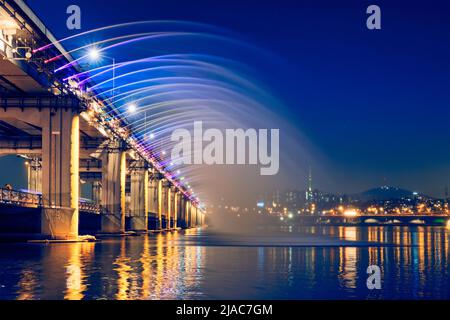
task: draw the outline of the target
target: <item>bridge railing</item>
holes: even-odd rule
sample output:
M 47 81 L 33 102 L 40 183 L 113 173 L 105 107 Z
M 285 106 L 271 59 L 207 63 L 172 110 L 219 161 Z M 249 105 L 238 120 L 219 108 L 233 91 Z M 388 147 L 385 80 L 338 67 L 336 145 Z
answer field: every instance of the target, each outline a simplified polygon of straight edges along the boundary
M 28 207 L 38 207 L 42 206 L 42 196 L 39 194 L 30 193 L 19 191 L 4 188 L 0 188 L 0 203 L 19 206 Z
M 85 212 L 97 214 L 101 214 L 102 210 L 101 204 L 100 206 L 99 204 L 92 202 L 80 201 L 79 204 L 79 211 L 83 211 Z
M 42 207 L 42 195 L 38 193 L 33 193 L 14 190 L 9 189 L 5 188 L 0 188 L 0 203 L 8 205 L 24 207 L 32 207 L 37 208 Z M 79 210 L 90 213 L 99 214 L 103 211 L 101 205 L 92 202 L 84 201 L 79 201 Z

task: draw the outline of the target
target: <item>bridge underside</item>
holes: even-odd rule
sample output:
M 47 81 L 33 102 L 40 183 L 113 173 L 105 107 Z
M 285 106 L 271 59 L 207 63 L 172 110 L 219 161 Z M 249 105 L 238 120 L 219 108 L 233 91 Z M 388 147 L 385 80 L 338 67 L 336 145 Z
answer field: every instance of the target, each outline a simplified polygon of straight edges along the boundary
M 138 156 L 119 141 L 106 136 L 92 125 L 84 112 L 74 107 L 70 101 L 65 101 L 67 107 L 61 106 L 61 102 L 53 102 L 53 97 L 3 99 L 0 108 L 0 156 L 14 154 L 26 158 L 28 173 L 28 193 L 38 194 L 40 198 L 36 208 L 32 209 L 18 202 L 14 202 L 4 197 L 1 219 L 5 219 L 5 224 L 14 233 L 8 212 L 21 212 L 17 207 L 23 207 L 24 216 L 30 219 L 23 225 L 19 214 L 15 215 L 19 234 L 22 226 L 29 226 L 30 236 L 38 229 L 40 237 L 55 239 L 76 239 L 80 231 L 106 234 L 123 233 L 127 230 L 145 232 L 149 230 L 168 230 L 198 226 L 203 223 L 203 215 L 177 190 Z M 90 199 L 80 200 L 80 185 L 90 186 L 91 192 Z

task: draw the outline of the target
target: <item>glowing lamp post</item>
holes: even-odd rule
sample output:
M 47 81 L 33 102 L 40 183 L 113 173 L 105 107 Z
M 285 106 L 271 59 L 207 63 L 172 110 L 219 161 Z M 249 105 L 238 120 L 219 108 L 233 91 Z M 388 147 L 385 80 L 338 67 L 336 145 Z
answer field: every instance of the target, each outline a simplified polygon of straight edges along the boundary
M 134 103 L 132 103 L 128 105 L 128 112 L 131 114 L 133 114 L 137 112 L 137 105 Z M 144 113 L 144 130 L 146 131 L 147 129 L 147 110 L 145 110 Z M 155 135 L 154 133 L 150 133 L 148 136 L 152 141 L 155 137 Z M 148 139 L 147 138 L 147 132 L 144 135 L 144 140 Z
M 0 30 L 3 31 L 3 34 L 8 36 L 16 34 L 19 27 L 15 21 L 15 20 L 9 17 L 0 16 Z
M 349 209 L 345 211 L 344 211 L 343 215 L 346 217 L 355 217 L 359 216 L 358 212 L 354 209 Z
M 96 48 L 94 47 L 89 50 L 88 55 L 89 59 L 93 62 L 95 62 L 102 58 L 110 59 L 112 62 L 112 71 L 113 75 L 112 80 L 113 84 L 112 95 L 112 104 L 114 104 L 115 100 L 115 80 L 116 76 L 115 72 L 116 66 L 116 62 L 115 58 L 102 55 L 100 51 Z
M 131 114 L 136 112 L 137 110 L 137 105 L 133 103 L 134 104 L 130 104 L 128 107 L 128 112 L 131 113 Z

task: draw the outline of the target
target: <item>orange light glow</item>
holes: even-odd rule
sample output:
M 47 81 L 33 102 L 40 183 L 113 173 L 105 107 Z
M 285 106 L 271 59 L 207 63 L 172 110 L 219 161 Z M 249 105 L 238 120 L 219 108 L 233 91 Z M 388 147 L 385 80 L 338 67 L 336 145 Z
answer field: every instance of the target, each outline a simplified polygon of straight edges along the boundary
M 355 217 L 359 215 L 357 211 L 354 209 L 347 209 L 344 213 L 343 212 L 344 216 L 349 217 Z

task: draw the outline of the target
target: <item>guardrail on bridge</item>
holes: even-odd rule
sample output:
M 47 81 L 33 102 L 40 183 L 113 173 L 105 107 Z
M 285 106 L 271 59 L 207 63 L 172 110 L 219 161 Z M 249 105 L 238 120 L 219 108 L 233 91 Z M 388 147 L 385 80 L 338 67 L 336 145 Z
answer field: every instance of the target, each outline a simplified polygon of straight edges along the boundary
M 14 190 L 5 188 L 0 188 L 0 204 L 3 204 L 15 206 L 37 208 L 42 207 L 42 195 L 38 193 L 27 192 Z M 84 201 L 79 201 L 79 210 L 85 212 L 99 214 L 102 212 L 102 207 L 98 204 L 92 202 Z

